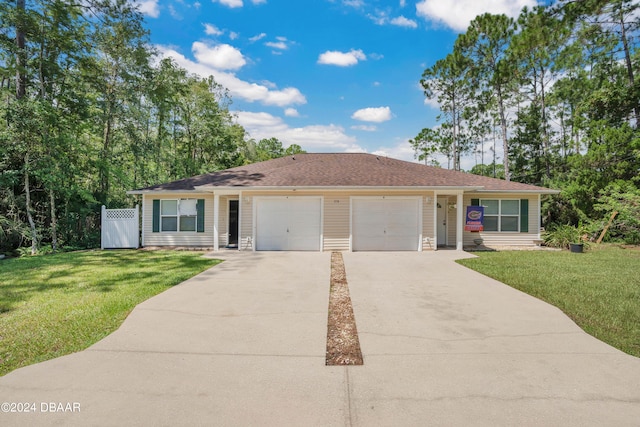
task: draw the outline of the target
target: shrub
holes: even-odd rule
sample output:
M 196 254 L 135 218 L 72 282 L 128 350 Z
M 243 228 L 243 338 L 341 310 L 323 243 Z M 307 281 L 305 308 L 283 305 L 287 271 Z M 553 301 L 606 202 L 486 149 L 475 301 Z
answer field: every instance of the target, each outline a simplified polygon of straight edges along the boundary
M 588 247 L 589 243 L 588 239 L 589 233 L 588 229 L 581 225 L 576 227 L 566 224 L 562 225 L 556 225 L 542 235 L 543 240 L 546 246 L 560 248 L 568 249 L 571 243 L 583 243 Z

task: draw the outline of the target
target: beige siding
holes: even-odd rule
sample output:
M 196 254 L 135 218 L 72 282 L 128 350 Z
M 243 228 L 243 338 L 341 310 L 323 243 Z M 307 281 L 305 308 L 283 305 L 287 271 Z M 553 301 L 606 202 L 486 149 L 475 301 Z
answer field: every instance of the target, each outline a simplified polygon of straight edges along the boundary
M 458 207 L 453 208 L 449 208 L 449 206 L 455 204 L 458 196 L 451 196 L 448 198 L 447 205 L 447 246 L 455 247 L 457 239 L 456 240 L 457 222 L 457 211 Z
M 254 197 L 277 196 L 323 196 L 322 247 L 324 251 L 347 251 L 350 247 L 350 236 L 351 196 L 417 196 L 421 198 L 422 218 L 422 250 L 432 250 L 436 232 L 434 225 L 435 208 L 437 201 L 432 192 L 416 191 L 404 191 L 398 192 L 382 191 L 378 192 L 366 191 L 347 192 L 343 191 L 280 191 L 258 192 L 244 192 L 238 196 L 220 195 L 219 230 L 219 244 L 222 249 L 228 242 L 228 200 L 240 199 L 240 236 L 239 249 L 244 250 L 253 250 L 255 234 L 253 221 L 254 217 Z M 165 195 L 145 195 L 143 199 L 144 211 L 144 246 L 192 246 L 213 247 L 213 209 L 214 197 L 212 193 L 200 194 L 185 193 Z M 152 233 L 153 199 L 178 199 L 181 198 L 200 198 L 205 200 L 205 233 L 188 232 Z M 464 232 L 464 246 L 474 246 L 473 238 L 482 237 L 486 246 L 531 246 L 538 237 L 539 225 L 538 195 L 476 193 L 464 195 L 463 209 L 470 204 L 472 198 L 499 199 L 518 199 L 527 198 L 529 202 L 529 233 L 506 233 L 488 232 L 478 233 Z M 447 244 L 453 247 L 456 243 L 456 209 L 447 209 Z M 448 203 L 454 203 L 457 196 L 439 196 L 448 199 Z
M 434 197 L 433 193 L 426 193 L 425 195 L 421 194 L 422 198 L 422 238 L 423 250 L 433 250 L 435 241 L 434 218 L 434 207 L 437 206 L 437 202 Z M 427 197 L 431 199 L 427 203 Z
M 434 242 L 433 217 L 433 192 L 409 191 L 395 192 L 383 191 L 379 192 L 363 191 L 348 192 L 340 191 L 271 191 L 267 192 L 244 192 L 241 201 L 241 238 L 242 242 L 241 249 L 253 249 L 252 243 L 254 237 L 253 214 L 253 197 L 278 196 L 323 196 L 323 240 L 322 245 L 323 251 L 348 251 L 350 247 L 350 217 L 351 213 L 350 200 L 351 196 L 418 196 L 422 198 L 422 218 L 423 250 L 433 249 L 429 244 Z M 425 200 L 428 195 L 432 200 L 427 204 Z M 430 241 L 425 238 L 430 237 Z
M 143 246 L 184 246 L 207 247 L 213 247 L 213 195 L 209 194 L 202 194 L 186 193 L 184 194 L 154 195 L 145 195 L 143 199 L 144 211 L 143 225 L 144 229 L 144 237 Z M 152 232 L 153 216 L 153 200 L 156 199 L 205 199 L 205 227 L 203 233 L 191 232 Z
M 349 219 L 350 211 L 350 196 L 346 193 L 326 193 L 324 199 L 324 225 L 323 229 L 324 233 L 323 251 L 348 251 L 350 246 L 350 223 Z
M 239 241 L 239 250 L 254 250 L 253 239 L 253 198 L 243 194 L 243 195 L 240 199 L 240 218 Z
M 464 232 L 464 246 L 475 246 L 473 240 L 479 237 L 483 239 L 483 245 L 488 247 L 511 246 L 531 246 L 535 245 L 534 240 L 538 239 L 539 233 L 539 221 L 540 213 L 538 207 L 538 195 L 522 194 L 477 193 L 475 194 L 465 194 L 464 199 L 464 206 L 471 205 L 471 199 L 510 199 L 515 200 L 528 199 L 528 232 L 524 233 L 506 232 L 482 232 L 476 233 L 468 232 Z

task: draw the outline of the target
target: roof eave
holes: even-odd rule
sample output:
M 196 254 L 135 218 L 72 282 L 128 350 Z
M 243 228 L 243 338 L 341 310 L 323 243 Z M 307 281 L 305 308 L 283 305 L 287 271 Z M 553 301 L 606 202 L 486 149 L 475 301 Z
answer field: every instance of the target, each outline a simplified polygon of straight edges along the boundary
M 191 193 L 198 194 L 219 192 L 230 193 L 237 193 L 243 191 L 414 191 L 418 190 L 423 191 L 456 191 L 486 193 L 530 194 L 559 194 L 560 190 L 548 189 L 541 190 L 535 189 L 528 190 L 510 189 L 488 189 L 483 186 L 218 186 L 205 185 L 197 186 L 191 190 L 184 189 L 176 190 L 159 189 L 149 190 L 131 190 L 126 192 L 127 195 L 164 194 L 170 194 Z
M 127 195 L 133 195 L 156 194 L 179 193 L 204 193 L 200 190 L 189 190 L 185 189 L 179 190 L 169 190 L 163 189 L 147 190 L 144 189 L 140 190 L 131 190 L 126 192 Z
M 196 187 L 197 191 L 208 192 L 225 191 L 223 192 L 236 191 L 351 191 L 355 190 L 360 191 L 383 191 L 391 190 L 414 191 L 418 190 L 439 191 L 477 191 L 485 187 L 477 186 L 218 186 L 205 185 Z
M 562 191 L 553 189 L 542 189 L 538 190 L 538 189 L 525 190 L 511 189 L 507 190 L 501 189 L 503 190 L 497 189 L 488 189 L 484 188 L 476 191 L 479 193 L 499 193 L 522 194 L 558 194 Z

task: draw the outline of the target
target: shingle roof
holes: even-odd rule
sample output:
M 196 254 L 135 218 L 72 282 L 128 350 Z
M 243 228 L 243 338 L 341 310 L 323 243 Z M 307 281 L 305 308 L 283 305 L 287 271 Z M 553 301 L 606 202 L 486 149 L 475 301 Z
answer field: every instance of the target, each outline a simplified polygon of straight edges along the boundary
M 193 191 L 202 186 L 215 187 L 261 188 L 266 187 L 390 187 L 475 187 L 485 191 L 514 191 L 552 193 L 556 191 L 541 187 L 486 177 L 369 154 L 359 153 L 310 153 L 294 155 L 196 176 L 140 189 L 130 192 L 137 193 L 152 191 Z

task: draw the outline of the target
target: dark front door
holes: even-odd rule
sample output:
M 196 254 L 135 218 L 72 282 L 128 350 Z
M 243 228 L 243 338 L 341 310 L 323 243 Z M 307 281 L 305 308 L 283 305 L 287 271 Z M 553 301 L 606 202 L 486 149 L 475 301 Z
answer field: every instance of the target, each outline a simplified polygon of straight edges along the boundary
M 238 248 L 238 243 L 239 207 L 239 200 L 229 200 L 229 217 L 228 240 L 227 248 Z

